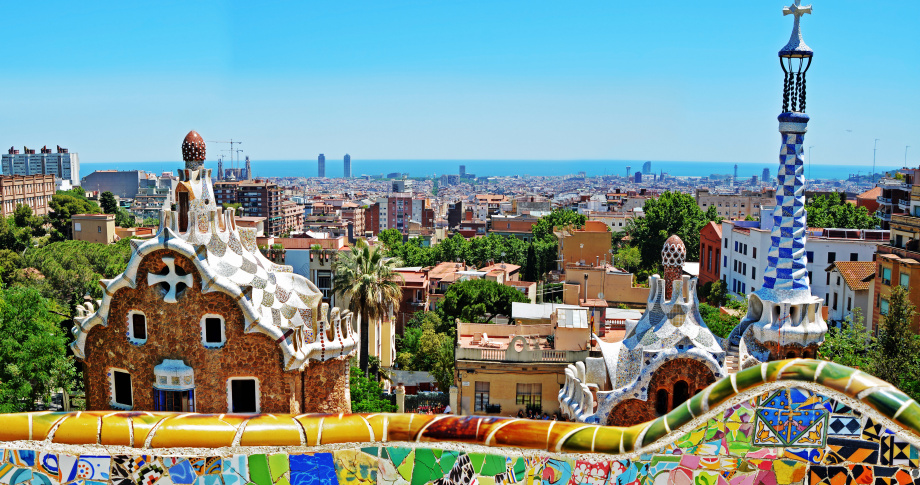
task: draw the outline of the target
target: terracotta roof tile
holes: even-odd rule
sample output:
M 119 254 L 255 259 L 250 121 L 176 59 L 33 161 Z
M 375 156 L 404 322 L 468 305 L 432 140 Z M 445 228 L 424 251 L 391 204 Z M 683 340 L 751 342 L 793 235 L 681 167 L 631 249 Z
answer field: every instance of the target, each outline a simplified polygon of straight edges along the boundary
M 876 267 L 875 262 L 860 262 L 838 261 L 833 264 L 841 274 L 849 287 L 855 291 L 867 290 L 869 287 L 869 281 L 864 281 L 869 276 L 875 273 Z

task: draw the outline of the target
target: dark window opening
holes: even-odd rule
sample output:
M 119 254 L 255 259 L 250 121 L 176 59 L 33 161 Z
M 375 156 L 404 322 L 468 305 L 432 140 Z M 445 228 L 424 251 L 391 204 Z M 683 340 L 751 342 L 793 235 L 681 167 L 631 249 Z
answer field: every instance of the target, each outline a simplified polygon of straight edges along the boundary
M 665 415 L 668 411 L 668 394 L 667 390 L 663 389 L 659 389 L 656 394 L 656 413 L 660 415 Z
M 256 383 L 255 379 L 240 379 L 231 381 L 231 391 L 232 413 L 253 413 L 257 412 Z
M 812 358 L 811 352 L 808 350 L 804 350 L 802 356 L 804 358 Z
M 136 313 L 132 315 L 132 330 L 133 338 L 137 340 L 147 340 L 146 323 L 145 316 L 142 314 Z
M 114 391 L 114 402 L 121 405 L 128 406 L 133 406 L 131 379 L 130 373 L 115 370 L 113 371 Z
M 796 357 L 796 353 L 793 351 L 788 351 L 786 355 L 787 360 L 788 359 L 791 359 Z
M 194 399 L 194 390 L 173 391 L 163 390 L 155 390 L 155 411 L 195 412 Z
M 689 385 L 686 381 L 682 380 L 678 380 L 674 385 L 674 391 L 673 396 L 672 409 L 675 408 L 686 401 L 689 397 Z
M 178 194 L 178 199 L 179 205 L 178 209 L 179 215 L 179 231 L 184 233 L 187 229 L 188 223 L 189 197 L 187 191 L 179 191 Z
M 222 343 L 222 322 L 220 318 L 210 317 L 205 319 L 205 343 Z

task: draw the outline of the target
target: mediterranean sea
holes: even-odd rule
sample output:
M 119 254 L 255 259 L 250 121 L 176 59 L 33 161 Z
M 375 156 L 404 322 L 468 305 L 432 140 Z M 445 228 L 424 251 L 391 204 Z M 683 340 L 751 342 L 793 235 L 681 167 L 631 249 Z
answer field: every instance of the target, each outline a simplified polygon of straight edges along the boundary
M 459 165 L 465 165 L 467 174 L 479 176 L 560 176 L 575 175 L 583 171 L 587 176 L 626 175 L 626 167 L 631 166 L 631 174 L 641 170 L 645 161 L 637 160 L 415 160 L 365 160 L 352 158 L 352 176 L 357 177 L 363 175 L 377 176 L 393 173 L 406 173 L 411 177 L 427 177 L 448 174 L 459 174 Z M 254 178 L 277 177 L 315 177 L 317 173 L 317 160 L 251 160 Z M 732 174 L 735 163 L 718 162 L 651 161 L 652 173 L 659 174 L 663 171 L 672 176 L 708 176 L 712 174 Z M 154 173 L 173 172 L 182 166 L 182 161 L 120 162 L 85 162 L 81 163 L 81 177 L 97 170 L 142 170 Z M 810 167 L 806 164 L 805 173 L 806 179 L 831 179 L 846 180 L 850 174 L 868 175 L 871 171 L 871 165 L 814 165 Z M 775 177 L 779 162 L 765 163 L 738 163 L 738 178 L 760 177 L 764 168 L 769 168 L 771 177 Z M 326 159 L 326 176 L 330 178 L 342 177 L 343 173 L 343 163 L 341 159 Z M 205 166 L 217 170 L 217 161 L 206 161 Z M 897 167 L 878 166 L 876 170 L 880 173 Z M 224 168 L 230 168 L 229 163 L 224 163 Z

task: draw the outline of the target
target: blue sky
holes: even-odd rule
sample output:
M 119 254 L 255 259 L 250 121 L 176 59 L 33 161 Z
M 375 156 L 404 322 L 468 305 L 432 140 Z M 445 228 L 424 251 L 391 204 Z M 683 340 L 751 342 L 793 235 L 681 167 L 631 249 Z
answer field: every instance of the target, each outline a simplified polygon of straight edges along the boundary
M 354 1 L 346 2 L 17 2 L 4 5 L 3 75 L 0 79 L 0 147 L 62 145 L 77 151 L 84 162 L 179 160 L 179 145 L 187 130 L 196 129 L 208 140 L 240 139 L 252 159 L 312 159 L 321 151 L 334 160 L 347 152 L 357 159 L 634 159 L 776 163 L 779 146 L 776 117 L 781 107 L 782 76 L 775 53 L 787 42 L 793 20 L 780 14 L 784 2 L 769 0 L 752 2 L 494 1 Z M 808 112 L 812 118 L 807 137 L 816 164 L 871 164 L 873 139 L 879 138 L 879 166 L 902 165 L 907 144 L 909 166 L 920 164 L 920 37 L 916 33 L 920 2 L 881 3 L 849 0 L 824 0 L 803 21 L 804 37 L 817 54 L 808 76 Z M 209 161 L 223 147 L 209 144 Z

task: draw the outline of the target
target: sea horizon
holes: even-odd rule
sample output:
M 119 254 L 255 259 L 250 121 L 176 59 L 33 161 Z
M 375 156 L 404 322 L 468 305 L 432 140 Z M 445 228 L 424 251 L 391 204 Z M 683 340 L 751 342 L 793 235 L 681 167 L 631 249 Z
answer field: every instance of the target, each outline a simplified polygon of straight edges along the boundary
M 352 164 L 352 177 L 386 175 L 392 173 L 408 173 L 408 177 L 429 177 L 447 174 L 458 174 L 460 165 L 466 165 L 466 173 L 478 176 L 569 176 L 584 172 L 589 177 L 611 175 L 626 175 L 626 168 L 630 167 L 631 175 L 641 170 L 645 160 L 534 160 L 512 159 L 478 160 L 448 159 L 353 159 Z M 664 172 L 672 176 L 699 177 L 715 174 L 724 175 L 733 173 L 735 162 L 651 161 L 651 173 L 658 174 Z M 251 160 L 253 177 L 265 178 L 276 177 L 317 177 L 317 161 L 313 160 Z M 81 161 L 81 177 L 97 170 L 143 170 L 151 173 L 174 172 L 183 165 L 181 161 L 111 162 L 91 162 Z M 837 165 L 815 164 L 810 166 L 806 163 L 804 171 L 806 179 L 845 180 L 852 174 L 866 175 L 872 171 L 871 165 Z M 764 168 L 769 168 L 771 178 L 776 176 L 778 162 L 766 163 L 738 162 L 738 178 L 761 177 Z M 326 178 L 341 178 L 344 172 L 343 160 L 326 158 Z M 876 166 L 876 172 L 880 173 L 902 167 Z M 218 161 L 206 161 L 204 166 L 216 170 Z M 224 168 L 231 168 L 230 162 L 224 161 Z

